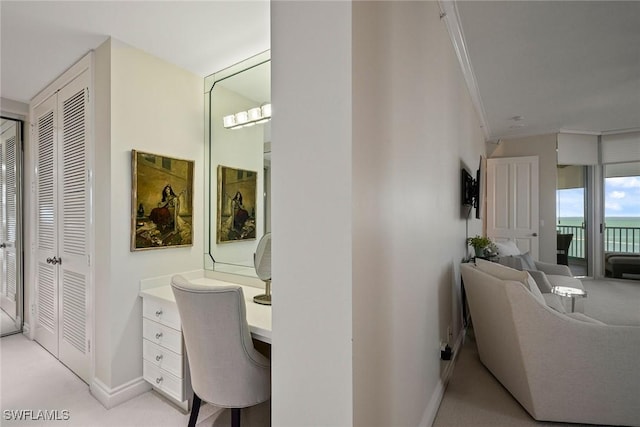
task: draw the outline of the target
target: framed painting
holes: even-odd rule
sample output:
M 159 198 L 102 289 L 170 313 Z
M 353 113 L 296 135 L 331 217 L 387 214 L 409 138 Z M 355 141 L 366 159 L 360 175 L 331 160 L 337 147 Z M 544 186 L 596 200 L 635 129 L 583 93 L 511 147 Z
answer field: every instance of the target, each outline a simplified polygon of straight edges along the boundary
M 132 150 L 132 204 L 131 251 L 190 246 L 193 246 L 193 187 L 194 161 L 180 159 Z
M 257 172 L 218 165 L 218 174 L 217 213 L 217 243 L 233 242 L 256 239 L 257 185 Z

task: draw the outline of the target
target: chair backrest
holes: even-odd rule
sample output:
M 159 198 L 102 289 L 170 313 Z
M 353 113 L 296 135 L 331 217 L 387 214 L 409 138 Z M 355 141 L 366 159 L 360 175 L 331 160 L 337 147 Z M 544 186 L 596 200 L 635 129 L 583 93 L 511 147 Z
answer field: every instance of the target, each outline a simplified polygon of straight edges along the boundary
M 573 234 L 557 234 L 557 249 L 565 252 L 562 253 L 566 253 L 566 251 L 568 251 L 570 245 L 573 237 Z
M 181 319 L 193 390 L 202 400 L 221 407 L 239 408 L 251 406 L 266 401 L 270 396 L 271 383 L 270 370 L 270 361 L 254 349 L 246 317 L 246 310 L 243 292 L 240 286 L 211 287 L 191 283 L 181 275 L 172 276 L 171 284 Z

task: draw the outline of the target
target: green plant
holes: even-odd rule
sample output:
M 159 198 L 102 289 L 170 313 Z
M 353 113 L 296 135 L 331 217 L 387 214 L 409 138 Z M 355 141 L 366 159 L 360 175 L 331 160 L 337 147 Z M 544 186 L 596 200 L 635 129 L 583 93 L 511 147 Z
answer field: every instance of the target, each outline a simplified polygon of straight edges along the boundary
M 476 235 L 476 236 L 468 238 L 467 237 L 467 241 L 468 245 L 474 247 L 474 249 L 483 249 L 493 244 L 493 243 L 488 237 Z

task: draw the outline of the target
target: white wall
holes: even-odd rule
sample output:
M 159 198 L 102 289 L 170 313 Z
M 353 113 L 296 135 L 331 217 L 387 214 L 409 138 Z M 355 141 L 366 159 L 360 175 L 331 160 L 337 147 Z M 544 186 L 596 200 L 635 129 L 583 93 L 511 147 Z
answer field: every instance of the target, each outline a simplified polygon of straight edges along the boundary
M 351 233 L 352 229 L 351 158 L 351 2 L 312 2 L 271 2 L 272 54 L 272 103 L 274 107 L 272 127 L 272 199 L 273 265 L 272 425 L 282 427 L 319 426 L 347 426 L 352 424 L 352 276 Z
M 202 268 L 204 195 L 203 96 L 203 78 L 118 41 L 112 38 L 98 49 L 96 61 L 96 90 L 101 99 L 96 101 L 96 127 L 96 207 L 96 289 L 96 378 L 112 389 L 142 376 L 142 345 L 141 301 L 138 296 L 140 279 Z M 130 252 L 131 204 L 131 149 L 195 161 L 193 237 L 193 247 Z
M 539 156 L 539 217 L 541 221 L 539 232 L 539 261 L 556 263 L 556 209 L 557 169 L 557 139 L 556 134 L 548 134 L 528 137 L 503 140 L 491 155 L 492 158 L 506 157 Z
M 459 264 L 467 253 L 465 220 L 460 217 L 460 168 L 462 164 L 474 171 L 484 150 L 482 133 L 436 2 L 353 2 L 296 2 L 273 2 L 272 9 L 273 106 L 273 226 L 274 238 L 273 373 L 272 423 L 279 426 L 362 426 L 427 425 L 435 414 L 442 390 L 442 369 L 447 365 L 439 361 L 439 345 L 450 325 L 456 335 L 460 331 Z M 481 220 L 469 220 L 470 235 L 482 233 Z
M 447 339 L 447 328 L 451 326 L 456 338 L 461 328 L 459 297 L 459 264 L 467 252 L 464 220 L 460 215 L 460 169 L 462 164 L 475 171 L 484 148 L 482 133 L 445 26 L 439 18 L 437 2 L 355 2 L 354 6 L 353 135 L 353 232 L 354 426 L 426 425 L 438 407 L 442 375 L 439 348 L 440 342 Z M 469 235 L 482 234 L 481 221 L 470 219 Z

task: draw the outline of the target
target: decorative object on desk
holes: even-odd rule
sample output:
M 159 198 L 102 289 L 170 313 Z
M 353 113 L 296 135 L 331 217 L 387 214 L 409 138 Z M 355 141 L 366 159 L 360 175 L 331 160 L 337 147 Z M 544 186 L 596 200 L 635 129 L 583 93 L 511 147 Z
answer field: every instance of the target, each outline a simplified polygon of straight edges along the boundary
M 485 256 L 485 252 L 488 247 L 491 253 L 493 251 L 493 242 L 487 237 L 477 235 L 473 237 L 467 238 L 467 244 L 473 247 L 477 257 L 481 257 Z
M 254 302 L 265 305 L 271 305 L 271 233 L 266 233 L 260 240 L 257 247 L 256 252 L 254 255 L 254 265 L 258 278 L 265 282 L 265 294 L 254 296 Z
M 233 168 L 219 165 L 218 169 L 217 224 L 217 243 L 222 243 L 246 240 L 252 240 L 256 238 L 257 184 L 257 172 Z
M 192 246 L 193 238 L 193 184 L 194 162 L 175 158 L 132 150 L 132 194 L 131 251 L 176 247 Z

